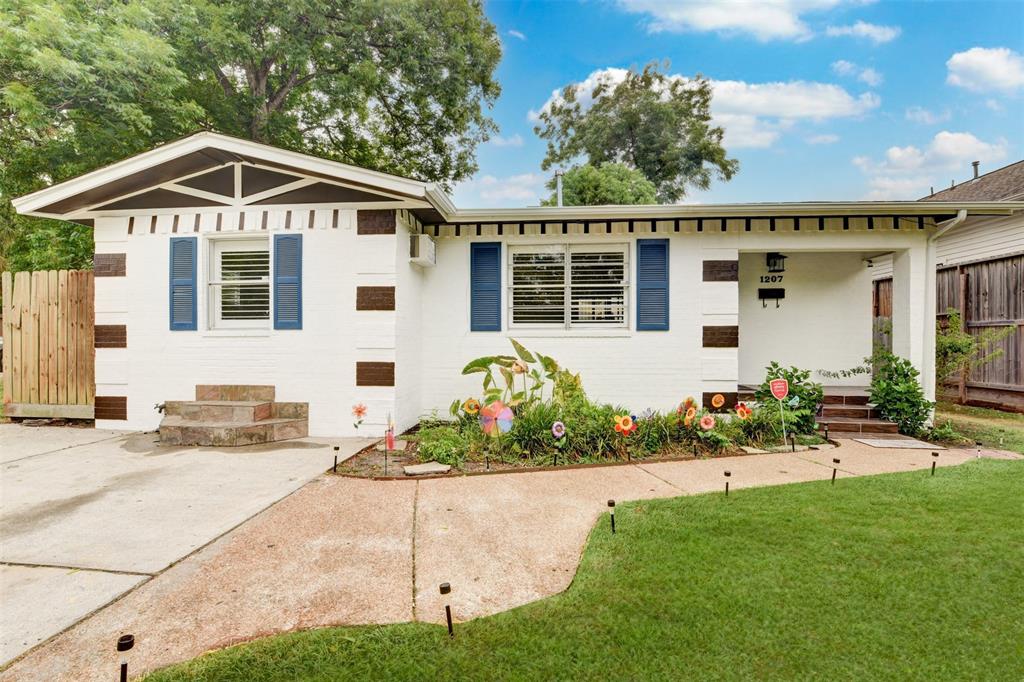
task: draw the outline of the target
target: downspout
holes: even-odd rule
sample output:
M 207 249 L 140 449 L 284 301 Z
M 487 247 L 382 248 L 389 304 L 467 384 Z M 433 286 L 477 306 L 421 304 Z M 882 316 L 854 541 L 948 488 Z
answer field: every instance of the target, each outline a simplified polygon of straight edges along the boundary
M 929 238 L 929 242 L 934 242 L 941 236 L 950 231 L 965 221 L 967 217 L 967 209 L 960 209 L 955 217 L 946 222 L 936 233 Z

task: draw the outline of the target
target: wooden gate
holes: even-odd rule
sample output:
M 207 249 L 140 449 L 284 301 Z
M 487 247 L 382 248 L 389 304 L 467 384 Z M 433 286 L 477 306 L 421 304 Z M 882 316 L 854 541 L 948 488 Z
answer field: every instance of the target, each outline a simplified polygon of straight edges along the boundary
M 93 418 L 95 390 L 94 375 L 94 280 L 92 271 L 61 271 L 2 273 L 2 287 L 3 383 L 4 415 L 10 417 L 38 417 Z

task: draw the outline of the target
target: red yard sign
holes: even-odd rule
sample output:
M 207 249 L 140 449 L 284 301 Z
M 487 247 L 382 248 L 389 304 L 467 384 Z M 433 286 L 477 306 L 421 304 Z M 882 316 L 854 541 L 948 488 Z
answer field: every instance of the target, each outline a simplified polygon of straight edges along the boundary
M 788 396 L 789 388 L 788 381 L 783 378 L 770 380 L 770 389 L 773 396 L 780 401 L 784 399 Z

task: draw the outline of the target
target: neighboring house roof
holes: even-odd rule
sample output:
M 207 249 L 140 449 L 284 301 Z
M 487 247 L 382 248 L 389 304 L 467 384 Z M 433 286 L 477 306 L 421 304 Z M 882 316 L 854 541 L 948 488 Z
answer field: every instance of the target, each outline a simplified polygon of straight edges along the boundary
M 1006 166 L 920 199 L 920 201 L 1003 201 L 1024 198 L 1024 159 Z
M 17 212 L 90 224 L 94 218 L 134 211 L 192 208 L 210 211 L 252 209 L 270 204 L 341 205 L 377 208 L 406 208 L 425 225 L 654 220 L 725 218 L 782 218 L 910 216 L 936 222 L 948 220 L 964 209 L 976 215 L 1005 215 L 1024 210 L 1024 202 L 998 202 L 959 198 L 946 202 L 936 196 L 927 204 L 916 201 L 858 202 L 778 202 L 735 204 L 531 207 L 502 209 L 458 209 L 441 189 L 433 184 L 370 170 L 217 133 L 201 132 L 13 200 Z

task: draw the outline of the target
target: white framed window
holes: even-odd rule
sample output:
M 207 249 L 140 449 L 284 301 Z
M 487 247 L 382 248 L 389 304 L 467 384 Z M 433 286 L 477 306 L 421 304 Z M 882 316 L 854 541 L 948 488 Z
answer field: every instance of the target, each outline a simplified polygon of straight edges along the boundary
M 513 245 L 508 248 L 508 301 L 510 328 L 534 327 L 575 329 L 586 328 L 628 328 L 629 252 L 628 244 L 595 245 L 591 244 L 561 244 L 557 245 Z
M 210 327 L 214 329 L 265 328 L 270 324 L 270 257 L 269 240 L 265 238 L 230 239 L 224 238 L 210 240 L 209 261 L 210 269 L 208 283 L 209 295 Z

